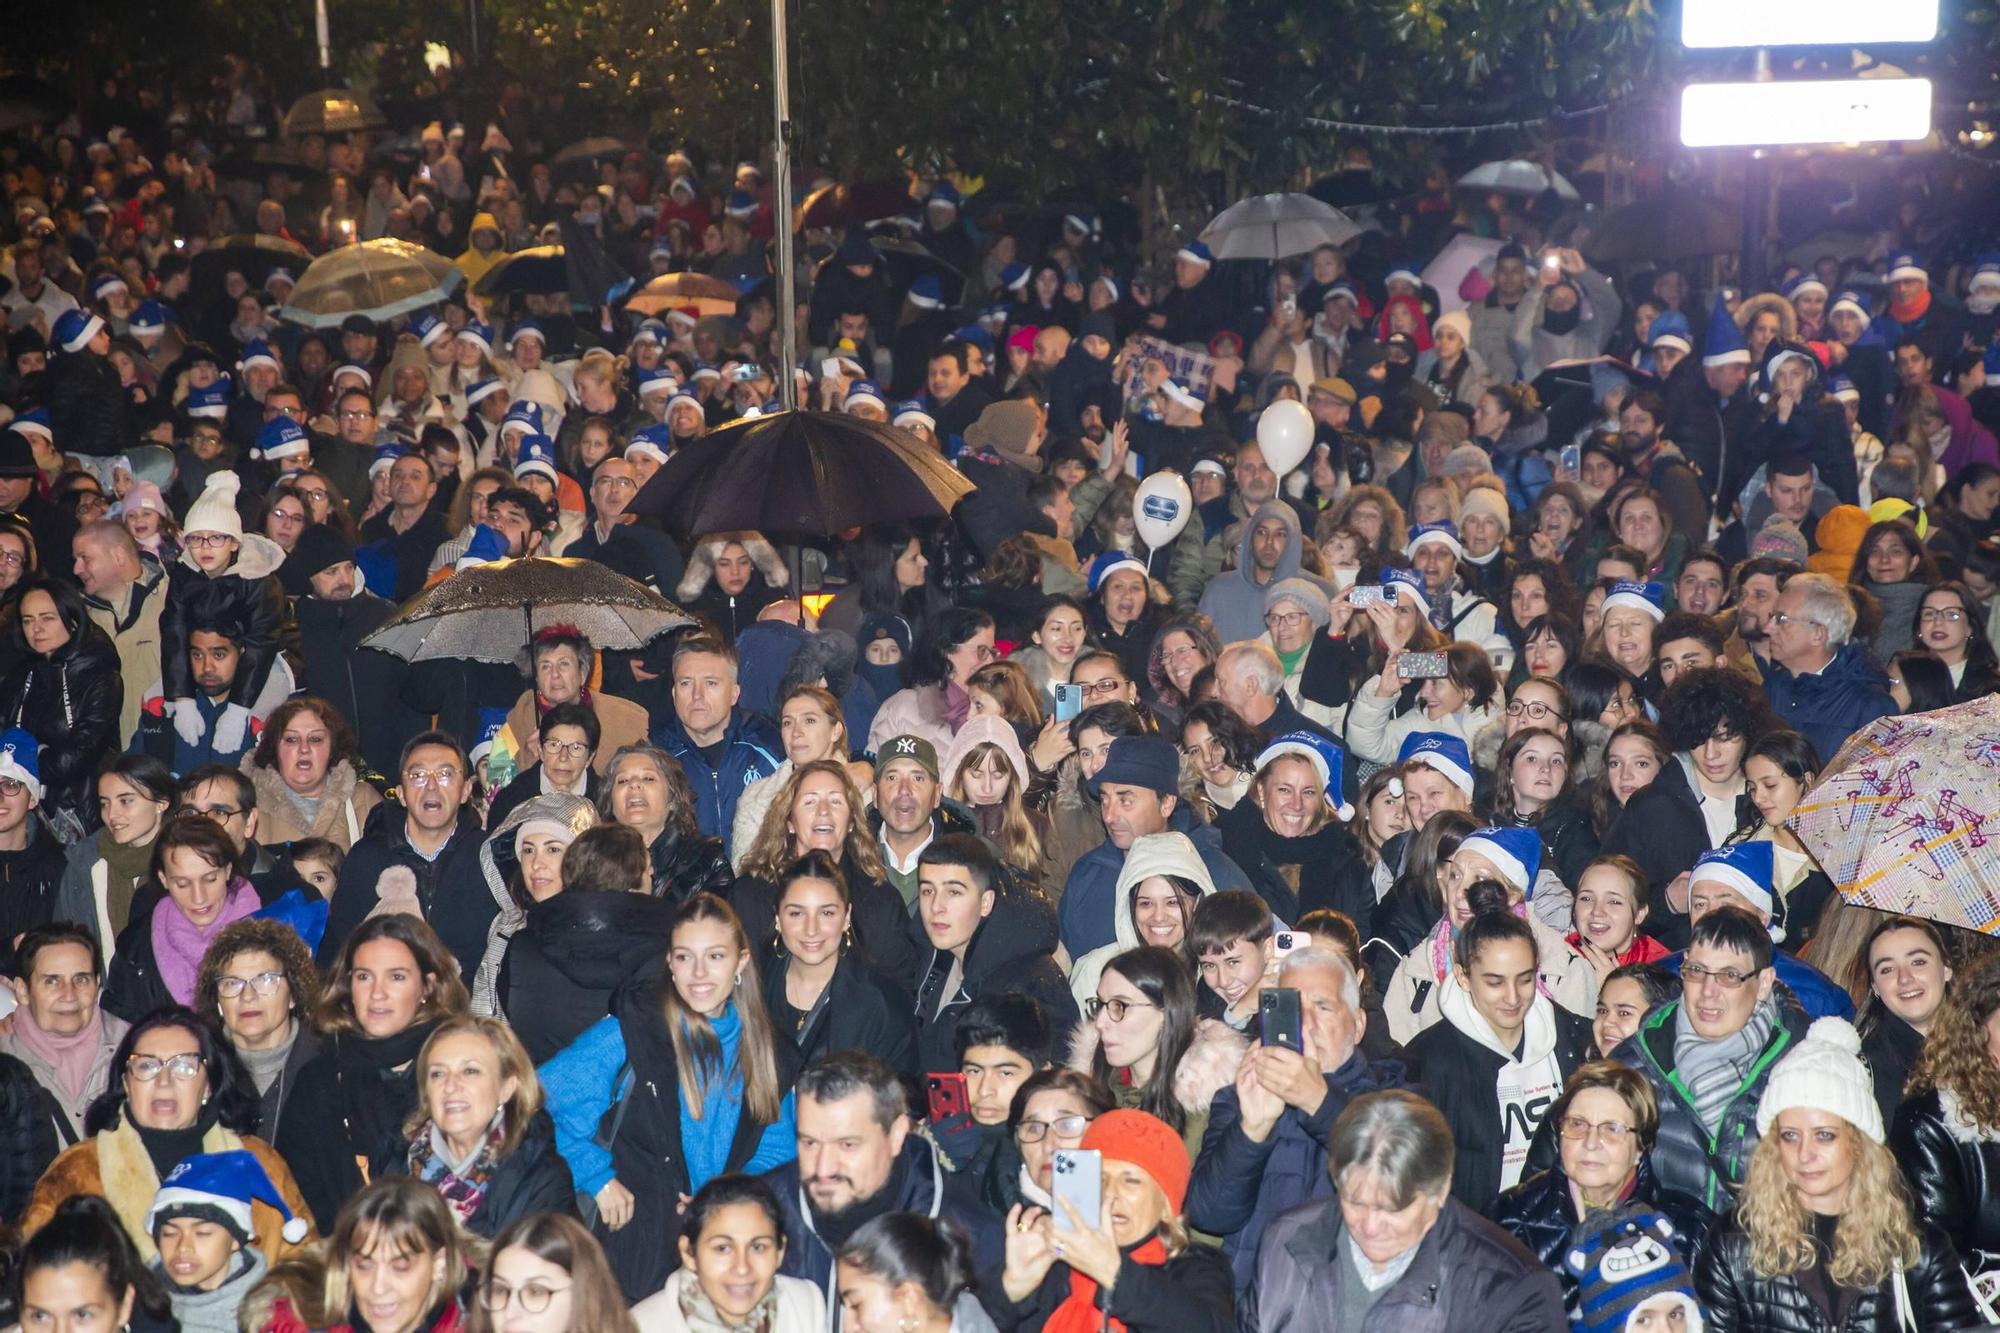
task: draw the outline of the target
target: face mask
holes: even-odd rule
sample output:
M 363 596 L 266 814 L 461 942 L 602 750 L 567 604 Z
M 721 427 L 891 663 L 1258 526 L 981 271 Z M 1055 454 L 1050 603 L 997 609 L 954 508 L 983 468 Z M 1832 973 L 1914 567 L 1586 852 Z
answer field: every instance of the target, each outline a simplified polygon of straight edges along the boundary
M 1580 322 L 1582 313 L 1581 305 L 1577 305 L 1566 311 L 1545 310 L 1543 326 L 1546 331 L 1555 336 L 1565 336 L 1574 331 Z
M 1972 313 L 1983 316 L 1992 313 L 2000 304 L 2000 293 L 1989 290 L 1970 293 L 1966 300 L 1967 309 Z

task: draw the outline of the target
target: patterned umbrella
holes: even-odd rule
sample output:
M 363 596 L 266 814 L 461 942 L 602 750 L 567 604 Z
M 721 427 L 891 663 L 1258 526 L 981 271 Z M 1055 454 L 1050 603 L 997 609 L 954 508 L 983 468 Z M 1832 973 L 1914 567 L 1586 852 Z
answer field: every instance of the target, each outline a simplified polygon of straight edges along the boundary
M 1988 933 L 2000 933 L 2000 809 L 1994 798 L 2000 782 L 2000 697 L 1990 696 L 1930 713 L 1879 719 L 1850 738 L 1796 809 L 1790 826 L 1850 902 L 1887 912 L 1909 914 Z
M 379 238 L 332 250 L 313 261 L 299 280 L 289 304 L 280 311 L 280 318 L 311 328 L 337 328 L 349 315 L 361 313 L 381 321 L 441 303 L 463 279 L 463 273 L 451 262 L 421 246 L 389 238 Z
M 414 662 L 435 659 L 469 659 L 497 664 L 516 661 L 537 629 L 572 624 L 599 650 L 634 651 L 666 632 L 695 623 L 690 616 L 665 598 L 593 560 L 538 557 L 497 561 L 465 569 L 425 589 L 362 643 Z

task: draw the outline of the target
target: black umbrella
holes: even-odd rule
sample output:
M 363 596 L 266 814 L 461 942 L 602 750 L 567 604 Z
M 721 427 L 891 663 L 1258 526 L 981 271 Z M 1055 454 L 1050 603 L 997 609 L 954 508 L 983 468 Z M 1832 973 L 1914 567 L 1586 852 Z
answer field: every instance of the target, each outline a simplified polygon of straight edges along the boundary
M 270 273 L 277 268 L 289 269 L 295 282 L 312 261 L 313 255 L 303 246 L 286 238 L 262 234 L 237 234 L 217 240 L 194 257 L 191 267 L 191 285 L 199 294 L 222 290 L 225 275 L 231 270 L 240 272 L 253 290 L 261 289 Z
M 570 286 L 564 247 L 557 245 L 545 245 L 514 252 L 489 268 L 473 286 L 473 294 L 482 298 L 490 298 L 509 293 L 549 295 L 567 292 Z
M 1593 227 L 1597 238 L 1590 247 L 1591 259 L 1602 262 L 1627 261 L 1669 262 L 1737 251 L 1742 243 L 1742 213 L 1738 205 L 1682 189 L 1668 189 L 1664 194 L 1614 209 Z
M 717 531 L 756 530 L 768 536 L 824 539 L 859 526 L 945 517 L 973 485 L 937 453 L 906 432 L 843 414 L 798 410 L 747 418 L 714 431 L 675 453 L 633 500 L 633 512 L 661 518 L 670 528 L 688 537 Z

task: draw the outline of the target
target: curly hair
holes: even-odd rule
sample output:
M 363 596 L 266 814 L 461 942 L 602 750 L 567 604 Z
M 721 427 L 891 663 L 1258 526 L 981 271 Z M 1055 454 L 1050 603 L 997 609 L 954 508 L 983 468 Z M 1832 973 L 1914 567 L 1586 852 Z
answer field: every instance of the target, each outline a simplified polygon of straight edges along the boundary
M 1961 1113 L 1987 1134 L 2000 1133 L 2000 1073 L 1989 1053 L 1986 1023 L 2000 1007 L 2000 959 L 1995 959 L 1956 979 L 1939 1010 L 1921 1052 L 1913 1066 L 1907 1087 L 1911 1095 L 1932 1091 L 1950 1092 Z
M 252 952 L 265 952 L 277 961 L 287 983 L 293 1017 L 303 1023 L 310 1020 L 311 1008 L 320 993 L 320 977 L 310 952 L 295 930 L 280 921 L 251 917 L 226 925 L 205 952 L 197 976 L 194 1009 L 205 1016 L 220 1013 L 219 981 L 224 970 L 240 955 Z
M 1660 708 L 1661 729 L 1671 747 L 1679 753 L 1696 750 L 1722 728 L 1746 740 L 1746 748 L 1780 725 L 1761 688 L 1732 667 L 1720 666 L 1693 670 L 1677 678 L 1662 697 Z
M 1856 1156 L 1847 1205 L 1835 1232 L 1828 1275 L 1837 1285 L 1853 1290 L 1873 1288 L 1917 1263 L 1922 1245 L 1912 1218 L 1910 1196 L 1901 1170 L 1888 1149 L 1843 1122 L 1842 1129 Z M 1752 1270 L 1764 1278 L 1789 1277 L 1816 1263 L 1819 1255 L 1813 1218 L 1784 1174 L 1779 1136 L 1774 1125 L 1752 1151 L 1745 1186 L 1739 1196 L 1737 1217 L 1749 1240 Z
M 809 776 L 830 775 L 840 780 L 851 818 L 841 857 L 871 879 L 879 881 L 886 877 L 876 839 L 870 834 L 863 800 L 844 763 L 837 760 L 820 760 L 796 768 L 774 795 L 763 821 L 741 865 L 742 873 L 776 884 L 797 858 L 788 822 L 800 788 Z
M 308 695 L 287 700 L 274 710 L 262 730 L 252 758 L 253 766 L 277 771 L 280 762 L 278 748 L 286 728 L 302 713 L 310 713 L 319 718 L 327 730 L 330 744 L 329 771 L 358 754 L 358 743 L 350 725 L 339 709 L 324 699 Z
M 1387 488 L 1375 485 L 1358 485 L 1353 487 L 1317 526 L 1329 532 L 1334 528 L 1355 526 L 1351 517 L 1356 507 L 1364 503 L 1373 503 L 1382 514 L 1380 533 L 1371 550 L 1378 558 L 1400 553 L 1408 540 L 1406 512 Z M 1324 542 L 1324 536 L 1316 531 L 1315 536 Z
M 605 781 L 599 797 L 599 815 L 608 823 L 618 822 L 614 806 L 614 788 L 619 767 L 628 758 L 637 758 L 651 764 L 660 775 L 665 797 L 667 827 L 688 838 L 700 837 L 692 790 L 681 763 L 665 751 L 647 742 L 620 747 L 605 768 Z
M 1514 586 L 1524 578 L 1532 577 L 1540 580 L 1544 589 L 1546 609 L 1542 617 L 1532 618 L 1530 623 L 1551 616 L 1559 616 L 1574 624 L 1582 619 L 1582 602 L 1573 580 L 1567 576 L 1556 562 L 1533 557 L 1516 559 L 1508 572 L 1503 595 L 1497 599 L 1501 627 L 1518 649 L 1526 643 L 1526 626 L 1514 621 L 1512 605 Z

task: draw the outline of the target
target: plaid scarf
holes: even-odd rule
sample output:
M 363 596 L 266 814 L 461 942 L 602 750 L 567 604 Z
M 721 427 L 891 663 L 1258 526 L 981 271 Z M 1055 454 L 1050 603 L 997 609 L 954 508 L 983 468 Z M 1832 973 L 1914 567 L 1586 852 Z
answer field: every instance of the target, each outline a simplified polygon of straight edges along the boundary
M 482 1202 L 493 1171 L 498 1164 L 498 1148 L 504 1137 L 504 1107 L 495 1117 L 482 1144 L 469 1161 L 454 1166 L 449 1159 L 450 1150 L 434 1123 L 426 1121 L 410 1144 L 408 1160 L 411 1175 L 435 1187 L 463 1225 L 467 1224 Z
M 1735 1100 L 1770 1039 L 1775 1024 L 1776 1002 L 1768 997 L 1755 1007 L 1742 1029 L 1730 1036 L 1714 1040 L 1701 1037 L 1692 1027 L 1684 1002 L 1675 1014 L 1675 1069 L 1704 1128 L 1713 1136 L 1730 1104 Z

